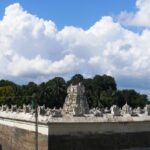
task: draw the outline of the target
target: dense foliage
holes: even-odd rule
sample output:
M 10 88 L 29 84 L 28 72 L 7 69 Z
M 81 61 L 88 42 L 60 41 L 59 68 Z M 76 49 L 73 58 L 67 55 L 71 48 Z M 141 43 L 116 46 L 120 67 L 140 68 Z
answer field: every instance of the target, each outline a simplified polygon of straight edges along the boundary
M 86 95 L 90 108 L 95 107 L 109 107 L 114 104 L 119 105 L 117 106 L 121 107 L 127 102 L 133 107 L 141 106 L 142 107 L 148 103 L 149 103 L 147 95 L 141 94 L 137 92 L 134 90 L 117 90 L 117 86 L 114 78 L 110 76 L 106 75 L 97 75 L 93 78 L 90 78 L 86 79 L 80 74 L 75 74 L 69 81 L 65 81 L 64 79 L 60 77 L 56 77 L 46 82 L 44 82 L 38 85 L 33 82 L 30 82 L 26 85 L 18 85 L 14 83 L 9 81 L 3 80 L 0 81 L 0 105 L 2 104 L 6 104 L 10 106 L 12 104 L 17 104 L 18 106 L 22 106 L 22 104 L 31 104 L 34 99 L 38 100 L 38 104 L 41 105 L 45 104 L 47 106 L 52 108 L 54 107 L 58 108 L 63 106 L 64 101 L 67 94 L 67 87 L 71 84 L 75 85 L 76 84 L 80 82 L 84 84 L 86 91 L 85 95 Z M 34 98 L 33 95 L 37 95 Z

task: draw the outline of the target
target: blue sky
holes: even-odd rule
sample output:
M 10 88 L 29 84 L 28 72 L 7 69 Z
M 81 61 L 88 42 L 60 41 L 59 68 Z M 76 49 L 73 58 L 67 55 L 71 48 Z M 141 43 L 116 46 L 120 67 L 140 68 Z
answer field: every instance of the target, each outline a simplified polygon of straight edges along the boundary
M 1 0 L 0 5 L 0 17 L 2 17 L 4 12 L 4 9 L 9 5 L 18 2 L 22 5 L 24 9 L 33 14 L 41 18 L 53 20 L 57 25 L 58 28 L 62 28 L 67 25 L 71 25 L 81 27 L 86 29 L 88 28 L 101 18 L 102 16 L 113 15 L 119 14 L 122 10 L 131 11 L 135 11 L 136 7 L 135 6 L 135 0 L 43 0 L 45 1 L 39 0 L 17 0 L 19 1 L 11 0 Z
M 149 43 L 150 35 L 150 0 L 73 0 L 44 0 L 20 0 L 16 1 L 12 0 L 0 0 L 0 79 L 6 79 L 14 81 L 18 83 L 26 83 L 30 81 L 34 81 L 38 83 L 45 81 L 55 76 L 62 76 L 66 79 L 77 73 L 81 73 L 86 77 L 91 77 L 97 74 L 107 74 L 115 77 L 119 88 L 133 88 L 144 93 L 150 94 L 150 41 Z

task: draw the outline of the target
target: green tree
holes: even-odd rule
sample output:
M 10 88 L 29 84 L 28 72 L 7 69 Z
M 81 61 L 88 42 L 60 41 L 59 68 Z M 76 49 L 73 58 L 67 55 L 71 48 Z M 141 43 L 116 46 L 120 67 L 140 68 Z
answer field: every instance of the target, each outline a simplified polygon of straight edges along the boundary
M 109 107 L 114 104 L 119 105 L 117 106 L 121 107 L 125 104 L 126 100 L 130 106 L 135 107 L 139 106 L 143 107 L 149 103 L 147 95 L 141 94 L 137 92 L 134 90 L 117 90 L 117 86 L 114 78 L 110 76 L 104 75 L 95 75 L 94 78 L 90 78 L 86 79 L 80 74 L 75 74 L 67 83 L 64 79 L 60 77 L 56 77 L 46 82 L 44 82 L 39 85 L 33 82 L 30 82 L 26 85 L 18 85 L 10 81 L 6 80 L 0 80 L 0 105 L 3 104 L 8 104 L 9 106 L 12 104 L 16 104 L 21 107 L 24 103 L 27 104 L 31 103 L 33 99 L 32 95 L 36 93 L 38 100 L 38 104 L 42 105 L 44 104 L 49 107 L 54 108 L 52 107 L 56 107 L 58 108 L 63 106 L 64 101 L 67 94 L 67 87 L 71 84 L 75 85 L 81 82 L 84 84 L 85 88 L 85 94 L 87 98 L 90 108 L 95 107 Z
M 49 103 L 51 107 L 58 107 L 56 108 L 62 107 L 67 93 L 66 94 L 66 90 L 67 86 L 66 83 L 64 79 L 60 77 L 55 77 L 54 79 L 50 80 L 46 83 L 46 88 L 48 92 L 49 90 L 50 96 L 51 99 L 49 101 L 51 102 Z
M 75 85 L 79 83 L 79 82 L 83 82 L 84 78 L 81 74 L 77 74 L 75 75 L 71 78 L 72 79 L 68 81 L 67 83 L 68 87 L 70 84 Z
M 128 102 L 129 105 L 135 108 L 136 107 L 140 106 L 143 107 L 148 103 L 148 99 L 147 95 L 144 95 L 139 93 L 134 90 L 130 89 L 132 90 L 122 90 L 122 92 L 121 92 L 124 99 L 124 101 Z
M 94 107 L 93 102 L 93 92 L 94 94 L 93 85 L 93 80 L 90 78 L 86 79 L 84 79 L 83 84 L 85 87 L 85 94 L 87 98 L 88 104 L 89 102 L 89 106 L 90 108 Z

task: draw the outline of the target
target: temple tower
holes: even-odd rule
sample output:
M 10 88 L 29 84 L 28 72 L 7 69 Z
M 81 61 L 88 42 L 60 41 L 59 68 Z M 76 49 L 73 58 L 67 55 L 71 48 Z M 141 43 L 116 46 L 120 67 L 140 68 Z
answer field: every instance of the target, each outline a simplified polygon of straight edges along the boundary
M 65 100 L 64 107 L 63 105 L 63 110 L 64 114 L 68 114 L 76 116 L 81 116 L 85 114 L 88 114 L 89 112 L 89 106 L 86 98 L 84 92 L 85 94 L 85 87 L 80 83 L 77 85 L 70 85 L 67 90 L 67 96 Z

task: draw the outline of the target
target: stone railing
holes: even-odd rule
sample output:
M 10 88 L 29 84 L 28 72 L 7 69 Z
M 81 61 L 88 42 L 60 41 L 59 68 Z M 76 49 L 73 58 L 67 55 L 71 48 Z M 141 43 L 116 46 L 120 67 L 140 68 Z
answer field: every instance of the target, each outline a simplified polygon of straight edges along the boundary
M 103 115 L 107 114 L 111 114 L 113 116 L 122 116 L 126 115 L 135 116 L 140 116 L 138 115 L 143 114 L 149 116 L 150 116 L 150 105 L 146 105 L 143 109 L 139 107 L 133 109 L 127 104 L 126 104 L 121 108 L 117 107 L 119 106 L 113 105 L 110 109 L 106 108 L 94 108 L 89 110 L 89 113 L 83 115 L 82 117 L 88 116 L 89 115 L 95 117 L 103 117 Z M 9 107 L 6 105 L 4 105 L 0 106 L 0 113 L 2 112 L 9 113 L 13 113 L 13 112 L 17 114 L 21 113 L 34 115 L 35 113 L 35 109 L 32 109 L 31 105 L 26 105 L 24 104 L 22 108 L 15 105 L 11 105 L 11 107 Z M 38 115 L 43 116 L 60 117 L 64 117 L 66 114 L 63 113 L 63 109 L 61 107 L 60 109 L 52 108 L 54 109 L 46 108 L 44 104 L 43 106 L 38 106 L 37 110 L 38 114 Z
M 11 105 L 11 107 L 9 107 L 6 105 L 4 105 L 0 106 L 0 112 L 13 113 L 13 112 L 17 114 L 21 113 L 33 115 L 35 114 L 35 109 L 32 108 L 31 105 L 26 105 L 24 104 L 22 108 L 20 107 L 15 106 L 17 105 Z M 38 114 L 38 115 L 45 116 L 60 117 L 62 117 L 62 111 L 61 107 L 60 109 L 54 109 L 56 108 L 51 109 L 49 108 L 45 108 L 45 105 L 41 106 L 38 106 L 37 110 Z

